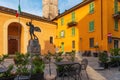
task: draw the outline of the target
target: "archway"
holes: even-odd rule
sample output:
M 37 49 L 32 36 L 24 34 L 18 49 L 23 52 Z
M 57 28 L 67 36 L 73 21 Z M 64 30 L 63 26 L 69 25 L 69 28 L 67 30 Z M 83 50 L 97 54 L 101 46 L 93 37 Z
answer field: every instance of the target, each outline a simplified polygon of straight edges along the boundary
M 21 47 L 20 49 L 21 45 L 20 42 L 21 44 L 21 24 L 20 24 L 16 22 L 12 22 L 12 23 L 8 25 L 8 54 L 12 55 L 16 53 L 14 52 L 20 52 L 21 50 L 20 51 Z

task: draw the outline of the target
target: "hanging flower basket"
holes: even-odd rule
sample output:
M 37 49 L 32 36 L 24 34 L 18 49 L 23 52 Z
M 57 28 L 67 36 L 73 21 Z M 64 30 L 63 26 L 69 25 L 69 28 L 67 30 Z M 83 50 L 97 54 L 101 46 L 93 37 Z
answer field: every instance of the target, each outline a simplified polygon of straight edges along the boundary
M 70 27 L 78 25 L 77 24 L 77 22 L 73 21 L 72 21 L 67 24 L 69 28 Z

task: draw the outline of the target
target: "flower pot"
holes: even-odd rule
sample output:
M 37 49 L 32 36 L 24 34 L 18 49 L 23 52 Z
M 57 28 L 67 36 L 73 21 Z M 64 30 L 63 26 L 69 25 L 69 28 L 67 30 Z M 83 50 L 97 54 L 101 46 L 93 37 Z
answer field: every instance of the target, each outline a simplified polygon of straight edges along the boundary
M 37 74 L 32 74 L 30 80 L 44 80 L 44 73 L 35 73 Z
M 94 58 L 95 57 L 98 57 L 98 53 L 94 52 L 96 53 L 93 53 Z
M 108 63 L 104 63 L 104 69 L 108 69 Z

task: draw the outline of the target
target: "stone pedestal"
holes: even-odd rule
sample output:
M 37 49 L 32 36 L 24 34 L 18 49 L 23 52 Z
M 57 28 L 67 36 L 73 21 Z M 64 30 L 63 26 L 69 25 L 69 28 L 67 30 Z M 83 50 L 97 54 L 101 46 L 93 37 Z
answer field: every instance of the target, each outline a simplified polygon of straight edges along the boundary
M 29 43 L 27 49 L 28 53 L 31 53 L 33 55 L 40 55 L 41 53 L 41 48 L 39 42 L 39 40 L 37 39 L 32 39 L 28 41 L 30 42 Z

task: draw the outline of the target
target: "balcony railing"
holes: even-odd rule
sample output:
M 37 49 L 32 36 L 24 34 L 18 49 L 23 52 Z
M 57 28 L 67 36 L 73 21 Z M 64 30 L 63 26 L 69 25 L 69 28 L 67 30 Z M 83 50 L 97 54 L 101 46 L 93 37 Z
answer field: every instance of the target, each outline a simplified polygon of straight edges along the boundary
M 69 22 L 68 22 L 67 26 L 68 24 L 68 27 L 72 27 L 77 25 L 77 22 L 73 21 Z
M 119 1 L 120 3 L 120 0 L 118 0 Z

